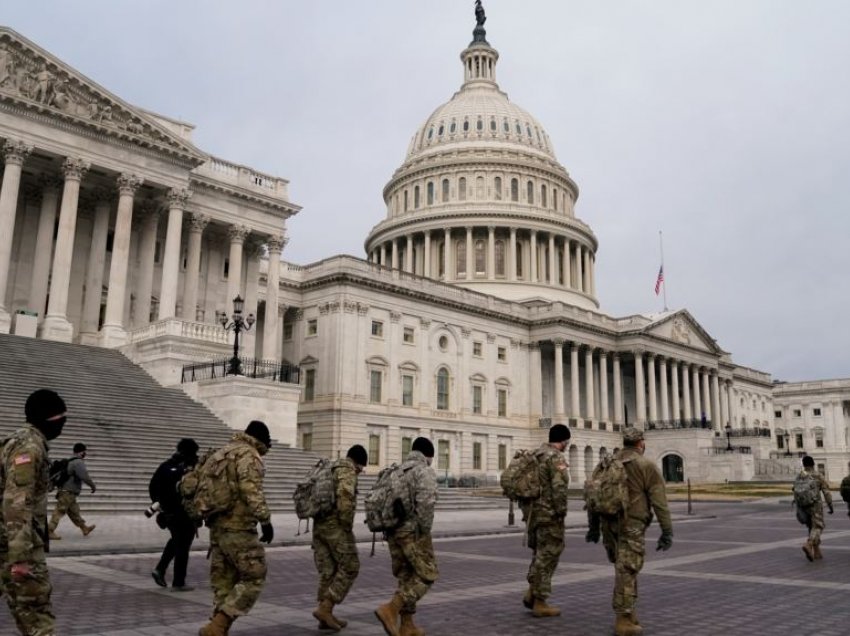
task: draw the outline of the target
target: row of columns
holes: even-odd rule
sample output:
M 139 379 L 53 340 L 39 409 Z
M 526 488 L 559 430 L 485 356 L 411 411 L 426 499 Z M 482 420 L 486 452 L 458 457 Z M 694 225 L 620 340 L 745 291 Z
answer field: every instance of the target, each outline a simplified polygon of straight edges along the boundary
M 522 279 L 535 283 L 542 282 L 574 289 L 595 296 L 595 256 L 592 250 L 579 242 L 554 234 L 529 230 L 528 240 L 520 239 L 522 245 L 526 245 L 529 250 L 529 271 L 523 272 Z M 470 280 L 476 278 L 474 245 L 476 238 L 473 226 L 463 228 L 466 251 L 464 267 L 466 277 L 460 278 L 457 274 L 457 266 L 454 249 L 443 249 L 442 264 L 432 263 L 432 230 L 412 233 L 382 242 L 371 250 L 369 257 L 371 262 L 387 267 L 429 277 L 435 277 L 435 264 L 442 270 L 445 281 Z M 496 226 L 487 226 L 487 232 L 484 280 L 502 279 L 516 282 L 519 278 L 517 264 L 517 227 L 508 227 L 507 237 L 502 231 L 497 240 L 508 240 L 504 266 L 505 276 L 496 276 Z M 438 241 L 442 238 L 442 245 L 455 246 L 458 229 L 447 228 L 436 231 Z M 414 259 L 414 251 L 422 249 L 422 258 Z M 546 258 L 548 258 L 548 281 L 546 274 Z

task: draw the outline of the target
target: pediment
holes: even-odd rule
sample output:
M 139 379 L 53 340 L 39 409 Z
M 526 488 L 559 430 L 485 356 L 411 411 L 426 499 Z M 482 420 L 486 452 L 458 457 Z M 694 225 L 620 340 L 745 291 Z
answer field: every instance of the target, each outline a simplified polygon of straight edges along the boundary
M 676 343 L 714 354 L 724 353 L 716 342 L 686 310 L 682 310 L 663 317 L 647 326 L 644 331 L 648 334 L 666 339 Z
M 88 130 L 95 130 L 138 146 L 156 150 L 177 157 L 193 165 L 202 164 L 206 157 L 202 152 L 163 125 L 147 112 L 125 102 L 11 29 L 0 26 L 0 102 L 45 116 L 59 123 L 76 125 Z

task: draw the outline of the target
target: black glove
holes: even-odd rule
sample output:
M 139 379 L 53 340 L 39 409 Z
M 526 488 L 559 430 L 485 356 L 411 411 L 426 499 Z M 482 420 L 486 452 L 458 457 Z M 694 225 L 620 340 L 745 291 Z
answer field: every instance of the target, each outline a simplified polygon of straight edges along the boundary
M 828 506 L 828 510 L 829 514 L 833 514 L 834 512 L 834 508 L 832 503 L 829 503 Z
M 663 531 L 657 542 L 657 551 L 665 551 L 669 550 L 672 546 L 673 542 L 673 537 L 672 532 Z
M 91 488 L 91 492 L 93 495 L 96 491 L 96 486 L 92 485 Z
M 585 536 L 585 541 L 591 543 L 598 543 L 600 538 L 600 532 L 599 528 L 590 528 L 587 532 Z
M 270 544 L 274 537 L 274 530 L 272 525 L 270 521 L 265 523 L 261 524 L 261 533 L 260 542 Z

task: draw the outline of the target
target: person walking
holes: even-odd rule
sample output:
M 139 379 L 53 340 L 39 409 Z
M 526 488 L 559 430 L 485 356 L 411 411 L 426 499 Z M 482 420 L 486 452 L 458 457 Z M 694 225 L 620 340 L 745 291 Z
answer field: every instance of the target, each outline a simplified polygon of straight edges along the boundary
M 264 586 L 267 570 L 263 543 L 271 543 L 274 532 L 263 488 L 264 470 L 263 456 L 270 450 L 272 442 L 265 422 L 255 420 L 250 422 L 244 433 L 236 433 L 228 444 L 216 451 L 206 461 L 220 466 L 219 478 L 226 480 L 233 500 L 229 510 L 208 519 L 210 539 L 210 581 L 214 596 L 212 619 L 199 630 L 199 636 L 226 636 L 235 619 L 249 612 L 256 602 Z M 262 533 L 258 538 L 257 527 L 259 522 Z
M 569 482 L 568 464 L 563 454 L 571 435 L 569 428 L 562 424 L 556 424 L 549 428 L 548 442 L 543 444 L 535 452 L 540 490 L 540 496 L 524 504 L 523 510 L 527 524 L 527 541 L 534 554 L 527 575 L 529 586 L 522 603 L 538 618 L 560 616 L 560 609 L 548 604 L 547 600 L 551 594 L 551 580 L 564 548 L 564 522 L 567 509 L 567 498 Z
M 418 601 L 422 599 L 438 577 L 438 570 L 431 537 L 437 493 L 436 475 L 431 466 L 434 455 L 434 447 L 431 441 L 423 437 L 418 437 L 413 442 L 410 453 L 402 466 L 404 486 L 410 494 L 410 507 L 406 512 L 405 518 L 399 527 L 386 533 L 392 564 L 392 571 L 398 582 L 396 592 L 389 602 L 378 607 L 375 613 L 388 636 L 424 636 L 424 631 L 414 624 L 413 618 Z
M 62 432 L 67 417 L 65 403 L 55 391 L 40 389 L 29 395 L 25 405 L 26 425 L 0 444 L 0 590 L 6 597 L 6 601 L 16 625 L 23 636 L 56 636 L 55 619 L 51 602 L 51 586 L 45 556 L 49 549 L 47 522 L 47 503 L 49 484 L 49 466 L 47 441 L 57 438 Z
M 159 503 L 160 511 L 157 516 L 157 523 L 164 529 L 169 531 L 170 537 L 163 550 L 160 560 L 151 573 L 156 584 L 162 587 L 167 587 L 165 576 L 170 563 L 174 561 L 172 584 L 172 590 L 177 592 L 190 591 L 195 588 L 186 585 L 186 577 L 190 548 L 197 534 L 197 526 L 185 511 L 177 486 L 184 474 L 190 470 L 197 464 L 199 446 L 192 438 L 183 438 L 178 442 L 175 453 L 158 467 L 149 484 L 149 492 L 152 502 Z
M 87 525 L 81 514 L 80 506 L 77 500 L 82 490 L 83 482 L 89 487 L 92 494 L 96 492 L 96 486 L 90 477 L 84 460 L 87 455 L 86 445 L 82 443 L 76 443 L 73 448 L 73 454 L 67 465 L 67 478 L 59 485 L 56 496 L 56 504 L 49 525 L 50 540 L 61 540 L 61 536 L 55 533 L 61 518 L 67 514 L 69 518 L 81 531 L 83 536 L 87 536 L 96 528 L 96 524 Z
M 645 555 L 645 534 L 652 520 L 653 512 L 658 521 L 662 531 L 657 543 L 657 550 L 668 551 L 672 545 L 672 526 L 663 477 L 655 464 L 644 457 L 645 443 L 643 431 L 633 427 L 626 427 L 623 432 L 623 448 L 614 453 L 614 460 L 622 462 L 628 496 L 625 512 L 615 517 L 607 517 L 596 514 L 589 515 L 589 529 L 586 536 L 588 542 L 598 542 L 601 534 L 608 558 L 615 566 L 615 579 L 612 605 L 616 615 L 615 624 L 615 636 L 634 636 L 644 633 L 636 614 L 637 594 L 637 577 L 643 566 Z
M 362 445 L 354 445 L 348 451 L 346 457 L 335 461 L 331 468 L 334 496 L 334 510 L 327 515 L 314 518 L 312 545 L 314 559 L 319 575 L 317 598 L 319 604 L 312 614 L 319 622 L 319 628 L 340 631 L 348 622 L 333 615 L 333 607 L 343 602 L 359 572 L 360 564 L 353 529 L 357 500 L 357 478 L 367 464 L 368 454 Z
M 823 501 L 827 504 L 829 514 L 833 514 L 834 510 L 832 499 L 828 484 L 822 474 L 816 470 L 814 458 L 807 455 L 802 458 L 803 469 L 795 481 L 793 488 L 795 502 L 802 516 L 809 531 L 808 538 L 802 549 L 806 557 L 810 561 L 824 558 L 820 549 L 821 535 L 825 527 L 823 511 Z

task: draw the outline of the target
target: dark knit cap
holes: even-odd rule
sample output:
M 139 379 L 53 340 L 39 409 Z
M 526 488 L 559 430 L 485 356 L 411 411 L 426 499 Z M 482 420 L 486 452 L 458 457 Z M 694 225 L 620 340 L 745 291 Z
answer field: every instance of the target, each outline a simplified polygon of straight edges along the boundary
M 84 452 L 88 449 L 84 443 L 79 442 L 74 444 L 73 449 L 73 453 L 77 454 L 80 453 Z
M 179 453 L 184 456 L 190 456 L 197 455 L 199 449 L 199 445 L 191 438 L 182 438 L 178 443 L 176 448 Z
M 268 447 L 271 447 L 271 440 L 268 428 L 264 422 L 257 420 L 255 420 L 250 422 L 245 431 L 246 434 L 253 437 Z
M 556 424 L 549 428 L 549 443 L 555 443 L 564 442 L 570 439 L 571 435 L 569 428 L 562 424 Z
M 368 461 L 368 455 L 366 450 L 363 446 L 359 445 L 354 445 L 349 449 L 347 453 L 347 457 L 353 460 L 355 464 L 362 466 L 366 466 Z
M 804 467 L 814 467 L 815 463 L 814 458 L 810 456 L 807 455 L 802 458 L 802 463 Z
M 59 395 L 54 391 L 47 389 L 39 389 L 31 394 L 27 399 L 25 406 L 25 411 L 26 421 L 35 424 L 41 423 L 51 417 L 65 413 L 67 409 L 65 403 Z
M 433 458 L 435 453 L 433 444 L 430 440 L 424 437 L 417 437 L 414 441 L 411 447 L 413 451 L 419 451 L 427 458 Z

